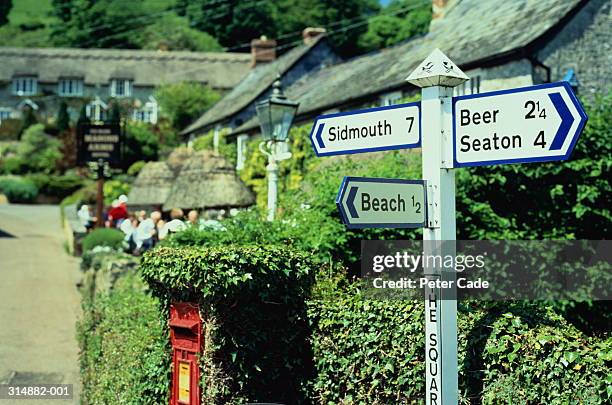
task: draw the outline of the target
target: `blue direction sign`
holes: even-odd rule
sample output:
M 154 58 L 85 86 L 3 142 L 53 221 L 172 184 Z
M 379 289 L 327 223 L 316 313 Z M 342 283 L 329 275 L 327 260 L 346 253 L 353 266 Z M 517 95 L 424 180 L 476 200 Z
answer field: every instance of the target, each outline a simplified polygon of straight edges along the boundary
M 420 113 L 420 103 L 409 103 L 318 116 L 314 124 L 310 136 L 315 153 L 319 156 L 326 156 L 420 147 L 421 132 Z
M 568 159 L 587 121 L 587 116 L 567 82 L 554 83 L 457 97 L 453 97 L 453 127 L 454 167 L 564 160 Z
M 425 226 L 426 218 L 426 201 L 425 182 L 421 180 L 409 180 L 378 178 L 352 177 L 345 177 L 340 188 L 336 201 L 343 221 L 348 228 L 413 228 Z

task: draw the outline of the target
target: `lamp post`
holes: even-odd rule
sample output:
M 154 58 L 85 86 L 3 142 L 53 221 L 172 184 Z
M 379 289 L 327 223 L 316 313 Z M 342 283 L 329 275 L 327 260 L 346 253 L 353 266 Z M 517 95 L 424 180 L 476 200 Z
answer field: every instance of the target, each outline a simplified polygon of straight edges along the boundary
M 260 151 L 268 157 L 268 165 L 266 166 L 268 181 L 268 199 L 267 206 L 268 212 L 267 219 L 270 221 L 274 220 L 276 208 L 278 177 L 278 161 L 291 157 L 291 153 L 279 153 L 277 146 L 280 143 L 286 141 L 298 107 L 299 103 L 288 100 L 283 94 L 279 75 L 274 83 L 271 97 L 256 104 L 256 111 L 264 140 L 259 146 Z

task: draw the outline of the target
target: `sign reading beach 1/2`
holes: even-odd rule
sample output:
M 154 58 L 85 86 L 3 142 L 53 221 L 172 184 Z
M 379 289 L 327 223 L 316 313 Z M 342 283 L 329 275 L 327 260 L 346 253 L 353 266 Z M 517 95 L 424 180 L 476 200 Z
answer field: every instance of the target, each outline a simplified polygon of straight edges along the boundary
M 421 138 L 420 103 L 408 103 L 389 106 L 372 108 L 341 113 L 330 114 L 318 116 L 311 132 L 310 136 L 315 153 L 319 156 L 326 156 L 419 147 Z
M 80 164 L 84 164 L 88 162 L 96 162 L 100 159 L 110 163 L 117 163 L 121 161 L 121 143 L 122 139 L 121 132 L 121 128 L 119 123 L 102 124 L 93 124 L 85 123 L 79 125 L 78 130 L 77 144 L 78 152 L 78 160 Z
M 343 221 L 348 228 L 408 228 L 423 227 L 426 220 L 426 203 L 425 182 L 418 180 L 409 180 L 378 178 L 352 177 L 345 177 L 340 188 L 336 201 Z
M 461 96 L 453 98 L 454 140 L 454 167 L 473 166 L 507 163 L 520 163 L 544 161 L 564 160 L 569 157 L 580 134 L 587 120 L 587 116 L 567 82 L 556 83 L 471 95 Z

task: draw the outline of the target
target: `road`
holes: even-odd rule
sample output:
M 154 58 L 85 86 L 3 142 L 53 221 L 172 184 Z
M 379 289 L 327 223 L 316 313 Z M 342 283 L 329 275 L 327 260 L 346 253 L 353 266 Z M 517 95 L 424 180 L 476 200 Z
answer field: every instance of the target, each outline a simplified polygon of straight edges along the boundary
M 46 205 L 0 205 L 0 383 L 54 383 L 75 384 L 75 398 L 71 400 L 36 401 L 32 400 L 9 401 L 0 399 L 0 405 L 15 403 L 19 405 L 49 403 L 78 403 L 79 380 L 78 351 L 75 333 L 75 323 L 80 312 L 80 297 L 75 285 L 80 277 L 78 269 L 79 261 L 65 252 L 58 206 Z

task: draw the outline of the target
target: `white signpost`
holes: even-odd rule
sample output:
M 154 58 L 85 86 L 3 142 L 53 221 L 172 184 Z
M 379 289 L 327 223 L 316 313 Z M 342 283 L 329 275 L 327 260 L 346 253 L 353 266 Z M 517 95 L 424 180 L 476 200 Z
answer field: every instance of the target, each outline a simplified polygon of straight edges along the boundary
M 351 177 L 345 177 L 342 184 L 336 200 L 343 221 L 348 228 L 407 228 L 424 227 L 426 219 L 426 198 L 424 182 L 419 180 L 408 180 L 377 178 Z
M 344 223 L 350 228 L 380 227 L 391 228 L 423 226 L 424 254 L 455 255 L 456 234 L 455 184 L 454 167 L 564 160 L 569 157 L 588 118 L 568 84 L 564 82 L 472 95 L 453 97 L 453 88 L 469 78 L 437 48 L 410 75 L 406 80 L 422 89 L 422 102 L 319 116 L 310 135 L 317 156 L 323 156 L 415 147 L 422 147 L 422 180 L 410 180 L 345 177 L 336 200 Z M 425 288 L 426 405 L 454 405 L 458 404 L 457 309 L 455 290 L 446 288 L 443 298 L 440 289 Z M 456 275 L 454 268 L 433 267 L 425 269 L 425 276 L 430 279 L 454 280 Z M 426 124 L 421 133 L 421 120 Z
M 319 156 L 360 153 L 395 149 L 414 148 L 420 146 L 420 103 L 410 103 L 318 116 L 313 127 L 310 136 L 315 153 Z
M 486 165 L 502 163 L 519 163 L 564 160 L 569 157 L 580 134 L 587 120 L 586 114 L 575 97 L 568 83 L 561 82 L 514 89 L 455 97 L 453 102 L 454 167 Z

